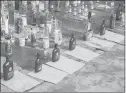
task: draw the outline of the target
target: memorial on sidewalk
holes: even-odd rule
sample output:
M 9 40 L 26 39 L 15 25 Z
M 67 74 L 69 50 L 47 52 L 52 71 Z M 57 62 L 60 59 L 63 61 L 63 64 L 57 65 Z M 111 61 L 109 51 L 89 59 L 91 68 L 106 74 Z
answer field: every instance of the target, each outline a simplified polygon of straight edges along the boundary
M 99 5 L 98 1 L 96 4 L 92 1 L 87 3 L 83 1 L 76 1 L 72 3 L 68 2 L 64 10 L 66 14 L 62 15 L 64 17 L 57 16 L 63 11 L 60 7 L 61 3 L 60 1 L 53 3 L 48 7 L 47 1 L 15 1 L 15 6 L 14 3 L 7 3 L 8 6 L 12 8 L 6 10 L 6 14 L 4 14 L 5 11 L 2 11 L 2 29 L 1 36 L 2 34 L 1 41 L 1 57 L 5 57 L 5 60 L 2 59 L 2 68 L 3 72 L 0 73 L 4 75 L 1 78 L 2 84 L 15 91 L 19 92 L 23 92 L 36 86 L 41 83 L 45 81 L 55 84 L 59 83 L 63 79 L 70 74 L 72 74 L 80 69 L 84 66 L 86 62 L 89 62 L 96 58 L 100 56 L 100 53 L 98 53 L 92 49 L 87 48 L 83 47 L 80 43 L 87 45 L 87 47 L 93 47 L 98 49 L 107 48 L 112 48 L 116 44 L 120 44 L 121 41 L 124 40 L 124 36 L 110 31 L 108 30 L 106 25 L 107 19 L 102 17 L 102 23 L 98 26 L 99 28 L 98 34 L 94 33 L 96 29 L 93 28 L 93 24 L 92 20 L 97 14 L 93 15 L 93 10 L 96 9 L 96 5 Z M 109 16 L 110 20 L 109 21 L 109 29 L 116 29 L 116 21 L 122 22 L 122 9 L 120 4 L 115 12 L 111 12 L 111 16 Z M 114 3 L 112 2 L 110 7 L 107 1 L 104 6 L 98 6 L 101 10 L 110 11 L 109 9 L 113 9 Z M 15 70 L 14 63 L 18 65 L 23 69 L 28 71 L 28 73 L 22 73 L 21 71 Z M 66 34 L 70 34 L 69 38 L 64 36 L 64 31 Z M 67 49 L 63 49 L 62 47 L 65 42 Z M 77 29 L 81 29 L 81 26 L 83 26 L 82 31 Z M 70 22 L 73 24 L 70 24 L 69 20 L 73 20 Z M 69 24 L 65 24 L 66 20 Z M 77 33 L 81 33 L 77 37 Z M 63 31 L 65 27 L 67 30 Z M 63 24 L 67 25 L 66 28 Z M 19 84 L 19 88 L 17 85 L 15 84 Z M 15 7 L 13 12 L 13 8 Z

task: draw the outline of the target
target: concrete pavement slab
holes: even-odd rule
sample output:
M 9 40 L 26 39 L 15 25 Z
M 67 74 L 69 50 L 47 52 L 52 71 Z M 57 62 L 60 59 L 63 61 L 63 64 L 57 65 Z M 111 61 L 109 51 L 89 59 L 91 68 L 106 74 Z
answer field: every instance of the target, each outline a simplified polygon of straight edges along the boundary
M 62 79 L 68 75 L 68 73 L 64 72 L 49 66 L 43 64 L 42 67 L 42 71 L 41 71 L 37 73 L 33 72 L 35 71 L 29 73 L 28 75 L 29 75 L 36 78 L 41 79 L 48 82 L 56 84 L 60 82 Z
M 14 91 L 11 89 L 10 89 L 7 87 L 1 84 L 1 92 L 16 92 Z
M 53 67 L 57 68 L 66 72 L 70 74 L 74 73 L 75 72 L 84 66 L 84 63 L 78 62 L 76 61 L 63 56 L 60 56 L 60 60 L 56 62 L 51 62 L 45 63 Z
M 88 49 L 80 47 L 81 46 L 76 46 L 76 48 L 72 51 L 66 51 L 65 53 L 69 55 L 73 56 L 82 60 L 86 61 L 86 62 L 90 61 L 95 58 L 99 56 L 100 54 L 94 52 Z M 78 56 L 78 54 L 79 54 L 79 55 Z
M 104 51 L 108 51 L 115 45 L 117 44 L 115 43 L 104 40 L 93 37 L 92 36 L 91 40 L 87 41 L 83 41 L 79 40 L 78 44 L 82 45 L 83 47 L 84 45 L 87 46 L 89 48 L 90 47 L 94 49 Z M 96 52 L 97 52 L 97 51 L 96 50 Z
M 96 36 L 101 38 L 104 39 L 108 40 L 119 43 L 120 42 L 124 40 L 124 35 L 121 35 L 107 30 L 106 31 L 105 35 L 101 36 L 100 35 L 96 35 Z
M 2 78 L 1 82 L 2 84 L 13 90 L 17 92 L 24 92 L 24 91 L 29 89 L 39 84 L 40 82 L 37 81 L 23 74 L 18 71 L 15 71 L 14 73 L 14 77 L 11 79 L 7 81 L 4 81 Z
M 91 42 L 94 42 L 92 43 L 98 44 L 103 47 L 108 48 L 112 48 L 115 44 L 115 43 L 103 40 L 101 40 L 97 38 L 93 37 L 92 39 L 91 37 Z

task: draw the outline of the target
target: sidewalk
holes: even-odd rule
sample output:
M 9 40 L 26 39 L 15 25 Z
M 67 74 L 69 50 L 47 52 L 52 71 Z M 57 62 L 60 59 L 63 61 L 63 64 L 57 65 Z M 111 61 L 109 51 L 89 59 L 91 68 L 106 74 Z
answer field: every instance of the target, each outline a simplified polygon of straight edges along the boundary
M 41 83 L 25 91 L 30 92 L 124 92 L 124 77 L 125 79 L 124 72 L 124 58 L 125 60 L 124 53 L 124 46 L 117 44 L 115 46 L 110 49 L 110 50 L 105 52 L 99 56 L 88 62 L 84 62 L 85 65 L 79 70 L 72 74 L 66 77 L 61 81 L 57 84 L 53 84 L 45 81 L 34 78 L 34 80 L 41 82 Z M 28 73 L 32 71 L 34 66 L 35 56 L 37 50 L 30 51 L 25 55 L 22 54 L 27 51 L 25 51 L 17 52 L 18 49 L 14 50 L 16 51 L 17 53 L 15 57 L 17 61 L 15 65 L 14 64 L 15 70 L 21 71 L 20 72 L 24 75 L 28 75 Z M 81 23 L 76 23 L 72 21 L 67 19 L 65 20 L 61 18 L 58 18 L 64 22 L 63 24 L 66 30 L 67 29 L 70 27 L 70 23 L 71 25 L 71 29 L 77 28 L 76 29 L 75 35 L 77 39 L 77 42 L 79 42 L 81 33 L 77 32 L 80 31 L 84 32 L 83 31 L 84 25 L 80 22 Z M 95 31 L 99 30 L 99 26 L 103 18 L 103 14 L 106 19 L 107 19 L 109 15 L 106 13 L 102 13 L 98 11 L 95 12 L 99 15 L 94 17 L 95 19 L 95 23 L 96 21 L 99 25 L 94 24 L 93 25 L 93 30 Z M 63 40 L 64 44 L 62 45 L 67 45 L 72 31 L 69 31 L 63 30 Z M 1 85 L 1 92 L 15 92 L 15 91 L 10 89 L 2 84 Z M 124 35 L 124 30 L 121 31 L 123 32 L 117 31 L 116 32 L 123 35 Z M 18 60 L 22 56 L 23 60 Z M 26 57 L 27 60 L 28 58 L 27 62 L 24 62 Z M 71 59 L 75 60 L 76 58 L 74 57 Z M 124 40 L 120 43 L 123 43 L 124 45 Z M 120 28 L 122 29 L 124 27 L 120 27 L 119 30 Z M 52 48 L 49 50 L 52 51 Z M 21 55 L 21 56 L 17 56 L 20 55 Z M 69 24 L 68 22 L 69 20 Z M 27 55 L 28 53 L 28 57 Z
M 86 63 L 84 67 L 78 71 L 73 74 L 66 77 L 59 83 L 55 85 L 51 83 L 45 82 L 41 83 L 43 84 L 38 85 L 32 89 L 28 90 L 31 92 L 95 92 L 93 91 L 98 92 L 98 91 L 105 92 L 123 92 L 124 90 L 124 46 L 118 45 L 116 45 L 111 49 L 112 50 L 105 53 L 97 58 L 92 60 L 92 61 Z M 3 85 L 1 85 L 1 92 L 13 92 L 12 90 Z M 26 71 L 23 72 L 27 73 Z

